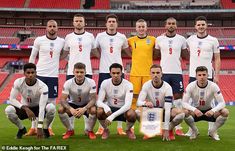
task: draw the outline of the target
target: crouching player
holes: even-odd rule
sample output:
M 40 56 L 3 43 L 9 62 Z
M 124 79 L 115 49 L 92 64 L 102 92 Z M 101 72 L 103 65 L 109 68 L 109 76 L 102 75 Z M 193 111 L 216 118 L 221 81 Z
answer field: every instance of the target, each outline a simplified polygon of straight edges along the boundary
M 108 127 L 111 123 L 111 122 L 116 120 L 119 121 L 123 121 L 127 123 L 126 130 L 127 128 L 126 133 L 130 140 L 131 139 L 136 139 L 136 137 L 134 133 L 131 129 L 131 128 L 134 124 L 136 120 L 136 115 L 135 111 L 131 109 L 131 107 L 133 96 L 133 86 L 130 82 L 126 80 L 121 77 L 122 73 L 122 67 L 119 63 L 114 63 L 109 67 L 111 78 L 103 81 L 99 92 L 97 103 L 98 108 L 97 111 L 97 116 L 100 122 L 104 129 L 104 131 L 102 135 L 102 139 L 107 139 L 109 136 L 109 132 L 110 134 Z M 107 99 L 107 104 L 103 102 Z
M 212 128 L 209 132 L 209 136 L 213 139 L 216 140 L 220 140 L 218 136 L 216 133 L 217 129 L 223 125 L 227 119 L 229 114 L 229 110 L 225 108 L 225 102 L 223 97 L 217 84 L 208 80 L 208 69 L 204 66 L 200 66 L 196 68 L 196 81 L 192 82 L 187 86 L 186 91 L 183 97 L 183 106 L 186 111 L 185 112 L 186 114 L 185 121 L 192 129 L 192 134 L 189 139 L 196 139 L 196 138 L 199 133 L 195 123 L 201 120 L 204 120 L 210 122 L 215 122 Z M 219 103 L 216 106 L 212 108 L 211 103 L 214 99 Z M 188 103 L 190 99 L 192 99 L 192 103 Z
M 19 128 L 19 129 L 16 136 L 17 139 L 21 139 L 23 135 L 27 132 L 25 127 L 22 124 L 21 120 L 27 119 L 27 118 L 31 120 L 32 121 L 36 120 L 36 117 L 38 117 L 37 134 L 37 138 L 42 138 L 44 134 L 45 139 L 46 137 L 47 139 L 50 135 L 49 134 L 48 127 L 52 121 L 55 115 L 56 110 L 55 106 L 51 103 L 47 104 L 48 98 L 48 89 L 47 85 L 43 83 L 43 82 L 36 78 L 36 65 L 32 63 L 26 63 L 23 68 L 24 72 L 24 77 L 16 79 L 10 93 L 10 105 L 7 106 L 5 110 L 8 119 Z M 17 97 L 20 92 L 21 97 L 21 101 L 17 101 Z M 45 120 L 44 118 L 45 115 Z
M 93 131 L 94 126 L 96 121 L 96 109 L 95 105 L 96 101 L 96 86 L 95 81 L 86 77 L 85 78 L 86 70 L 85 64 L 81 63 L 76 63 L 73 70 L 74 78 L 67 80 L 64 84 L 64 85 L 61 98 L 61 105 L 58 111 L 59 115 L 61 121 L 67 129 L 67 132 L 64 134 L 63 139 L 67 139 L 73 135 L 74 135 L 74 130 L 70 122 L 69 117 L 73 116 L 77 118 L 79 118 L 83 115 L 87 116 L 87 120 L 89 120 L 85 122 L 89 123 L 87 126 L 87 130 L 85 130 L 85 134 L 87 134 L 90 140 L 91 139 L 96 139 L 96 137 Z
M 161 66 L 157 65 L 152 65 L 150 69 L 150 74 L 152 79 L 146 82 L 143 86 L 137 101 L 137 106 L 146 106 L 150 108 L 156 107 L 165 109 L 164 110 L 164 120 L 163 131 L 162 136 L 163 140 L 174 140 L 175 138 L 173 133 L 173 129 L 174 127 L 182 122 L 185 116 L 185 114 L 182 110 L 178 108 L 172 107 L 172 103 L 173 95 L 171 86 L 166 82 L 162 80 L 162 70 Z M 140 118 L 140 111 L 138 109 L 136 110 L 138 121 Z M 143 139 L 148 139 L 148 136 L 144 136 Z

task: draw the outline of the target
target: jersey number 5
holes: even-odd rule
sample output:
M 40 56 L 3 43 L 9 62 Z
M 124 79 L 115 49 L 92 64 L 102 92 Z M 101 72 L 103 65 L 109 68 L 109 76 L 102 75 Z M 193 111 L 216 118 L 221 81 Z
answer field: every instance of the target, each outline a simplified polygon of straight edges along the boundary
M 53 51 L 50 51 L 50 56 L 52 59 L 53 55 Z

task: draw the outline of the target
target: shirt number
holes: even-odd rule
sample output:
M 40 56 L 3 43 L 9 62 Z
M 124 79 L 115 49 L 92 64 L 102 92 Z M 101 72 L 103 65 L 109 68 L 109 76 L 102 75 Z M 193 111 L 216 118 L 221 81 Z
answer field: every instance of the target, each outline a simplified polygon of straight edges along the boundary
M 200 100 L 199 103 L 200 106 L 204 106 L 205 105 L 205 101 L 204 100 Z
M 172 52 L 172 48 L 169 48 L 169 53 L 171 56 Z

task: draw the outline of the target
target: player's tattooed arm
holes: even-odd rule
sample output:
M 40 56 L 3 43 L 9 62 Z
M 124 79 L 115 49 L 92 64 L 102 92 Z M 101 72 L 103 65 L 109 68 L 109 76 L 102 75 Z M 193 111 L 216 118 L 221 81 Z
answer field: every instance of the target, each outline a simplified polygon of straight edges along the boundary
M 88 109 L 95 105 L 96 103 L 96 93 L 91 93 L 89 97 L 90 102 L 89 100 L 89 102 L 85 107 Z
M 63 92 L 61 98 L 60 103 L 65 109 L 70 110 L 71 106 L 70 108 L 70 105 L 69 105 L 67 100 L 68 96 L 67 94 L 63 94 Z

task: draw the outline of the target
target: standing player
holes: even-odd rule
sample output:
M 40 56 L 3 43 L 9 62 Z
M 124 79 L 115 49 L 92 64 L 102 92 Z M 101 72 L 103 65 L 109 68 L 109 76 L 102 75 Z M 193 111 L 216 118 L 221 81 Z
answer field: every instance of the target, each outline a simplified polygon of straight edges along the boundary
M 164 116 L 163 135 L 162 133 L 163 140 L 174 140 L 175 138 L 173 133 L 173 129 L 174 127 L 182 122 L 184 118 L 185 114 L 182 110 L 182 109 L 172 107 L 173 96 L 172 91 L 172 87 L 166 82 L 162 80 L 162 70 L 161 66 L 157 65 L 152 65 L 150 69 L 150 73 L 152 78 L 152 80 L 147 81 L 143 86 L 138 98 L 137 105 L 138 106 L 146 106 L 150 108 L 156 107 L 160 108 L 164 108 Z M 136 110 L 137 114 L 137 118 L 140 119 L 140 115 L 138 110 Z M 147 139 L 149 138 L 145 135 L 143 139 Z
M 128 39 L 128 42 L 130 47 L 132 51 L 132 63 L 130 75 L 130 82 L 133 84 L 134 88 L 134 93 L 132 105 L 132 109 L 136 109 L 136 104 L 138 96 L 143 84 L 147 81 L 151 79 L 149 72 L 150 67 L 153 63 L 153 51 L 155 43 L 155 37 L 147 35 L 147 22 L 142 19 L 138 19 L 136 23 L 136 28 L 137 36 L 132 37 Z
M 67 131 L 63 137 L 63 139 L 67 139 L 71 136 L 74 135 L 74 129 L 71 124 L 69 120 L 69 116 L 73 116 L 79 119 L 82 115 L 89 116 L 88 121 L 87 127 L 88 133 L 88 137 L 91 139 L 96 139 L 96 137 L 93 131 L 94 126 L 96 121 L 96 109 L 95 105 L 96 99 L 96 88 L 95 81 L 89 78 L 85 77 L 86 72 L 86 68 L 85 64 L 81 63 L 75 63 L 73 73 L 75 77 L 66 81 L 64 84 L 64 87 L 62 92 L 61 101 L 61 105 L 62 105 L 59 110 L 58 110 L 61 121 L 65 126 L 67 129 Z M 68 102 L 67 100 L 69 95 L 70 99 Z
M 160 64 L 162 68 L 163 75 L 162 79 L 171 85 L 171 86 L 173 90 L 174 99 L 173 103 L 176 108 L 182 109 L 182 98 L 184 90 L 183 83 L 183 78 L 181 64 L 181 54 L 186 54 L 187 51 L 186 40 L 183 36 L 176 34 L 177 24 L 177 22 L 175 18 L 171 17 L 165 21 L 165 26 L 166 32 L 165 34 L 158 37 L 157 36 L 155 48 L 161 53 L 161 59 Z M 184 134 L 180 125 L 177 125 L 175 133 L 178 135 L 183 136 Z
M 194 122 L 196 122 L 202 120 L 215 122 L 212 127 L 209 131 L 209 136 L 213 138 L 215 140 L 220 140 L 216 133 L 217 129 L 223 125 L 227 119 L 229 114 L 229 112 L 225 107 L 225 102 L 223 97 L 217 84 L 208 80 L 208 71 L 206 67 L 204 66 L 198 66 L 196 69 L 196 81 L 191 82 L 187 87 L 183 99 L 183 106 L 187 111 L 185 122 L 190 126 L 192 130 L 192 134 L 189 139 L 196 139 L 196 138 L 198 134 L 198 130 Z M 215 98 L 218 103 L 216 106 L 212 106 L 212 102 Z M 188 101 L 192 98 L 192 102 Z
M 195 19 L 195 23 L 196 35 L 194 35 L 190 36 L 187 40 L 187 44 L 189 49 L 190 55 L 190 60 L 189 75 L 190 77 L 189 82 L 195 81 L 196 79 L 196 75 L 195 71 L 198 66 L 205 66 L 208 70 L 208 79 L 217 83 L 219 82 L 219 75 L 221 62 L 220 57 L 219 43 L 217 39 L 217 38 L 208 35 L 207 30 L 207 20 L 204 16 L 200 16 Z M 211 127 L 212 127 L 213 123 L 210 122 L 208 132 Z M 212 64 L 213 59 L 213 55 L 214 57 L 214 68 L 215 66 L 214 70 Z M 190 132 L 187 134 L 190 135 Z
M 102 81 L 106 79 L 111 78 L 109 71 L 109 67 L 110 67 L 112 63 L 118 63 L 122 65 L 122 63 L 121 53 L 123 49 L 127 54 L 129 53 L 128 48 L 128 44 L 127 39 L 125 35 L 118 32 L 117 33 L 118 21 L 118 17 L 114 14 L 110 14 L 106 16 L 106 26 L 107 30 L 104 32 L 98 34 L 96 38 L 95 44 L 96 48 L 99 48 L 101 52 L 100 64 L 99 69 L 98 92 L 99 91 Z M 122 128 L 122 123 L 118 121 L 118 134 L 121 135 L 125 135 Z M 101 125 L 96 134 L 101 135 L 103 131 L 101 127 Z M 124 73 L 123 76 L 124 78 Z
M 64 44 L 64 39 L 61 38 L 57 36 L 58 29 L 57 22 L 54 20 L 49 20 L 47 23 L 46 31 L 46 35 L 39 37 L 36 38 L 34 42 L 33 48 L 30 55 L 29 62 L 34 63 L 38 54 L 39 54 L 38 58 L 37 67 L 37 78 L 44 82 L 48 87 L 49 89 L 48 102 L 51 103 L 56 104 L 56 98 L 58 95 L 58 79 L 59 65 L 60 55 L 61 55 Z M 27 135 L 32 135 L 36 132 L 32 122 L 32 127 L 28 133 Z M 54 135 L 51 128 L 49 128 L 50 135 Z
M 101 85 L 100 91 L 98 96 L 97 105 L 98 109 L 97 110 L 97 116 L 100 122 L 104 129 L 104 131 L 102 135 L 102 139 L 107 139 L 109 136 L 109 131 L 108 126 L 115 120 L 127 122 L 126 131 L 127 136 L 131 139 L 136 139 L 136 137 L 134 133 L 131 129 L 131 128 L 136 120 L 136 115 L 135 110 L 131 109 L 131 105 L 133 96 L 133 85 L 128 81 L 122 78 L 122 65 L 121 65 L 117 63 L 114 63 L 109 67 L 111 78 L 104 80 Z M 103 102 L 107 100 L 107 103 Z
M 36 78 L 36 65 L 31 63 L 26 63 L 23 68 L 24 72 L 24 77 L 16 79 L 10 94 L 10 105 L 7 106 L 5 110 L 8 119 L 19 128 L 18 132 L 16 136 L 17 139 L 21 139 L 23 135 L 27 132 L 26 129 L 21 122 L 21 120 L 27 119 L 27 118 L 32 121 L 36 120 L 36 117 L 38 117 L 37 134 L 37 138 L 42 138 L 44 132 L 44 137 L 47 138 L 51 135 L 49 135 L 48 127 L 52 121 L 55 115 L 56 110 L 55 106 L 51 103 L 47 104 L 48 98 L 48 89 L 47 85 L 43 83 L 43 82 Z M 18 94 L 22 95 L 21 96 L 21 100 L 19 102 L 17 99 Z M 44 117 L 45 114 L 45 119 Z
M 93 34 L 86 31 L 85 30 L 85 17 L 81 14 L 75 14 L 73 18 L 73 20 L 74 32 L 73 32 L 69 34 L 65 37 L 65 43 L 64 47 L 65 53 L 65 57 L 69 52 L 68 68 L 67 73 L 66 80 L 68 80 L 74 77 L 73 72 L 74 65 L 78 62 L 84 63 L 86 66 L 86 74 L 85 76 L 92 79 L 92 69 L 90 56 L 91 52 L 93 52 L 95 56 L 99 57 L 99 55 L 96 49 L 94 49 L 95 38 L 94 38 Z M 74 127 L 74 117 L 73 115 L 70 119 L 73 129 Z M 85 115 L 84 117 L 85 123 L 89 121 L 88 120 Z M 85 125 L 85 132 L 86 130 L 86 123 Z

